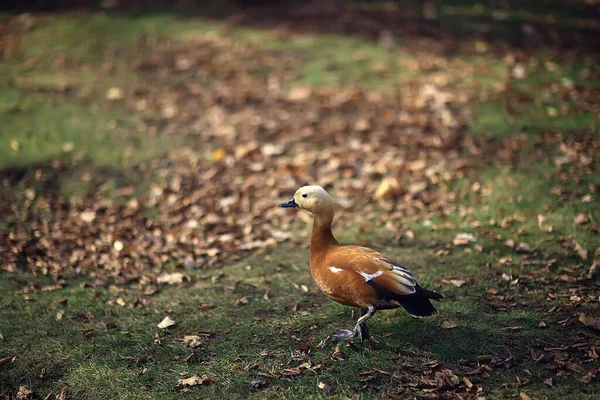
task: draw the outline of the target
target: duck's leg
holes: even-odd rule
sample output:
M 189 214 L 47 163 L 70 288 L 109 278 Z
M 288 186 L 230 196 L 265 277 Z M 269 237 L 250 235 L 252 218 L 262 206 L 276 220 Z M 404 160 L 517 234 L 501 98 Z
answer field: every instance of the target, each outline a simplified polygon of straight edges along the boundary
M 339 340 L 349 340 L 357 336 L 362 344 L 364 340 L 369 338 L 369 333 L 368 329 L 366 325 L 366 321 L 372 316 L 373 316 L 376 310 L 374 306 L 370 305 L 366 310 L 362 310 L 361 316 L 357 321 L 357 323 L 353 330 L 342 329 L 338 329 L 334 331 L 331 335 L 332 338 Z
M 375 306 L 371 305 L 365 310 L 362 310 L 361 317 L 357 321 L 357 323 L 354 329 L 359 338 L 359 342 L 361 343 L 365 340 L 369 339 L 370 336 L 368 328 L 365 322 L 374 315 L 376 311 Z

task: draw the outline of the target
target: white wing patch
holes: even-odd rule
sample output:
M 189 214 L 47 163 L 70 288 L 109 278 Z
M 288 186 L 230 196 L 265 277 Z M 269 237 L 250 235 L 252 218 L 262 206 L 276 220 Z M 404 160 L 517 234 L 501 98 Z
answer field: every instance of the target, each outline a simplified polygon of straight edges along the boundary
M 334 273 L 339 273 L 343 271 L 343 269 L 335 267 L 336 266 L 329 266 L 329 270 Z
M 367 282 L 383 274 L 385 272 L 382 270 L 380 270 L 372 274 L 368 274 L 360 271 L 358 271 L 360 275 L 362 275 L 365 279 L 366 283 Z

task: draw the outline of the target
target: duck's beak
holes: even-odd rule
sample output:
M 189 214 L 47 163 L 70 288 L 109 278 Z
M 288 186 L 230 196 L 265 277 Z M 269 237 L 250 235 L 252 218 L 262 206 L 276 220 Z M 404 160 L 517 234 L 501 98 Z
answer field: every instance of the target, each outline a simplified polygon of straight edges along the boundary
M 292 199 L 284 203 L 279 204 L 279 207 L 286 208 L 296 208 L 300 206 L 296 203 L 294 198 L 292 198 Z

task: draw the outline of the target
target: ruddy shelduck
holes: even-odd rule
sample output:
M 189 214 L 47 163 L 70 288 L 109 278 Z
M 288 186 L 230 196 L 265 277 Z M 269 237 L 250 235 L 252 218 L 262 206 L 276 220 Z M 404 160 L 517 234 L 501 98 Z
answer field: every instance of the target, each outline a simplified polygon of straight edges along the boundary
M 412 316 L 419 318 L 429 316 L 437 312 L 429 299 L 439 300 L 444 296 L 422 288 L 408 270 L 375 250 L 359 246 L 341 245 L 332 234 L 331 227 L 334 216 L 334 202 L 327 192 L 320 186 L 304 186 L 297 190 L 292 199 L 278 206 L 286 208 L 301 208 L 313 213 L 314 221 L 310 246 L 310 267 L 313 278 L 321 290 L 331 299 L 342 304 L 360 308 L 362 312 L 353 330 L 336 329 L 328 339 L 349 340 L 357 336 L 360 343 L 369 338 L 369 332 L 366 325 L 367 320 L 375 314 L 376 310 L 392 309 L 402 307 Z

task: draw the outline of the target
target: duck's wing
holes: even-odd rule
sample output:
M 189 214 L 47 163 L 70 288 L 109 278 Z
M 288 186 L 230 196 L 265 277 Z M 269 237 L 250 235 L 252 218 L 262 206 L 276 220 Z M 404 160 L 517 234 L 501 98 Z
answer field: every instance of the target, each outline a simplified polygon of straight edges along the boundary
M 402 307 L 411 315 L 415 317 L 426 317 L 436 312 L 429 299 L 439 300 L 443 297 L 439 294 L 422 288 L 407 269 L 374 250 L 358 246 L 341 246 L 324 257 L 320 262 L 327 267 L 320 268 L 312 272 L 318 284 L 331 298 L 340 303 L 364 308 L 373 305 L 380 309 Z M 320 271 L 325 271 L 324 277 Z
M 429 316 L 437 312 L 429 299 L 438 300 L 444 297 L 438 293 L 422 288 L 408 270 L 402 266 L 379 254 L 368 254 L 369 262 L 364 261 L 359 264 L 365 270 L 357 270 L 358 273 L 365 278 L 366 284 L 374 290 L 378 302 L 375 304 L 380 307 L 389 307 L 391 303 L 397 302 L 402 307 L 412 316 L 418 318 Z
M 407 296 L 413 294 L 417 291 L 418 285 L 415 279 L 407 269 L 400 265 L 392 261 L 376 251 L 367 248 L 356 246 L 343 246 L 338 258 L 341 262 L 337 264 L 346 271 L 351 271 L 360 276 L 357 280 L 367 284 L 377 290 L 378 297 L 382 299 L 392 299 L 398 296 Z
M 378 254 L 372 255 L 365 256 L 366 260 L 360 263 L 358 273 L 365 278 L 365 282 L 376 289 L 380 298 L 385 299 L 391 299 L 400 296 L 407 296 L 415 293 L 417 289 L 418 284 L 408 269 Z

